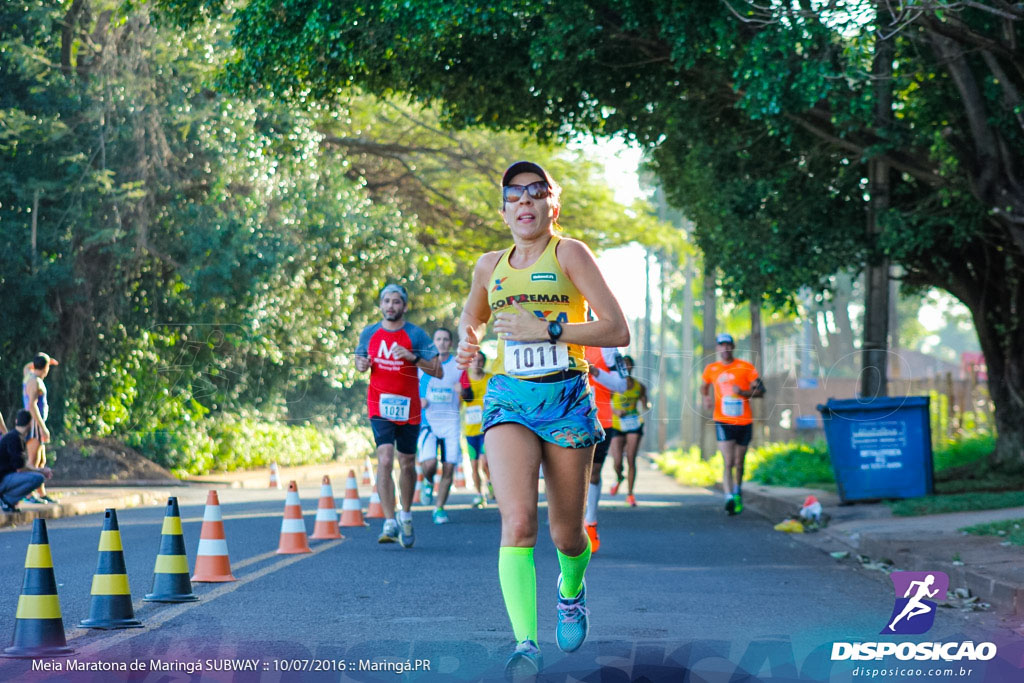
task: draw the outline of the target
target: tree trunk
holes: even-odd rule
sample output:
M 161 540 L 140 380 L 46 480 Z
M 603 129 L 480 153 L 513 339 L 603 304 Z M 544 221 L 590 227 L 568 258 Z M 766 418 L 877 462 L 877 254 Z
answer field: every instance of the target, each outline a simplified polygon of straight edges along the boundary
M 651 322 L 652 306 L 651 286 L 652 256 L 650 249 L 645 251 L 645 270 L 646 276 L 645 299 L 645 308 L 643 342 L 643 371 L 642 375 L 649 387 L 654 387 L 656 378 L 654 364 L 652 344 L 652 326 Z
M 760 298 L 752 298 L 749 303 L 750 310 L 751 330 L 750 343 L 751 347 L 750 356 L 750 361 L 761 375 L 764 369 L 764 357 L 763 330 Z M 753 434 L 754 440 L 753 445 L 760 445 L 763 441 L 765 425 L 763 411 L 763 402 L 759 400 L 750 400 L 753 419 Z
M 709 265 L 705 256 L 704 269 L 703 300 L 702 358 L 698 366 L 701 370 L 708 364 L 714 362 L 716 353 L 716 346 L 715 342 L 717 322 L 716 301 L 716 286 L 715 267 Z M 701 421 L 700 443 L 701 447 L 701 458 L 706 461 L 713 456 L 717 449 L 713 426 L 711 422 L 711 415 L 704 412 L 702 403 L 700 408 L 704 417 Z
M 1011 469 L 1024 469 L 1024 357 L 1021 353 L 1017 340 L 1024 338 L 1024 321 L 1014 312 L 1008 314 L 1014 317 L 1012 324 L 987 309 L 983 302 L 970 306 L 980 345 L 984 354 L 987 371 L 989 393 L 994 405 L 994 418 L 998 437 L 993 460 Z
M 856 362 L 853 328 L 849 313 L 849 307 L 853 290 L 853 282 L 849 274 L 839 274 L 836 279 L 836 286 L 833 299 L 833 313 L 836 330 L 835 335 L 830 336 L 830 346 L 835 345 L 835 355 L 838 359 L 835 365 L 828 370 L 838 376 L 852 375 L 856 368 Z
M 658 399 L 657 413 L 658 417 L 658 453 L 666 451 L 666 437 L 668 417 L 668 395 L 666 334 L 668 325 L 667 304 L 667 280 L 665 276 L 666 266 L 665 260 L 659 258 L 660 272 L 660 319 L 659 330 Z
M 681 441 L 685 449 L 698 442 L 700 407 L 694 403 L 694 384 L 698 379 L 701 368 L 695 363 L 693 338 L 694 326 L 694 280 L 695 270 L 692 255 L 687 254 L 684 269 L 685 282 L 683 294 L 681 347 L 682 352 L 681 375 L 682 399 L 680 403 Z
M 870 257 L 866 275 L 865 316 L 860 393 L 865 398 L 887 395 L 887 354 L 889 295 L 889 260 L 878 248 L 883 227 L 879 220 L 890 207 L 890 165 L 880 157 L 869 161 L 870 199 L 867 230 L 871 238 L 873 252 Z M 876 33 L 873 75 L 875 82 L 875 122 L 877 130 L 886 135 L 891 128 L 892 110 L 892 78 L 893 46 L 891 40 L 884 40 Z M 879 26 L 883 25 L 881 5 L 878 12 Z

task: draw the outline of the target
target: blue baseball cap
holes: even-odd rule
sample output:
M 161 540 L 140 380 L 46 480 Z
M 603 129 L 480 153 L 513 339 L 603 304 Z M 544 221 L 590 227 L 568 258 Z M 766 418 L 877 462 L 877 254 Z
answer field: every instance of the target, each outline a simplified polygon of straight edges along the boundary
M 408 305 L 408 295 L 406 290 L 402 285 L 391 283 L 385 286 L 380 292 L 379 298 L 382 299 L 386 294 L 393 293 L 399 294 L 402 298 L 404 303 Z
M 726 333 L 720 333 L 716 338 L 716 344 L 730 344 L 736 346 L 733 338 L 730 334 Z

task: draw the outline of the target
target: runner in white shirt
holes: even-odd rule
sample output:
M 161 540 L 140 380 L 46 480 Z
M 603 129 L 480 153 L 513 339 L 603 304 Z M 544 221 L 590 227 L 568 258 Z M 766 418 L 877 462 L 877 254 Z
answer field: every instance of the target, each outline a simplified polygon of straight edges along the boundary
M 442 463 L 442 475 L 436 498 L 436 507 L 433 513 L 434 524 L 446 524 L 451 521 L 444 507 L 450 492 L 456 465 L 461 462 L 461 433 L 460 402 L 462 370 L 457 367 L 455 359 L 451 354 L 452 334 L 448 329 L 440 328 L 432 336 L 439 353 L 443 375 L 438 379 L 420 372 L 420 398 L 423 411 L 418 443 L 418 457 L 424 478 L 423 502 L 429 506 L 434 499 L 433 482 L 439 457 Z

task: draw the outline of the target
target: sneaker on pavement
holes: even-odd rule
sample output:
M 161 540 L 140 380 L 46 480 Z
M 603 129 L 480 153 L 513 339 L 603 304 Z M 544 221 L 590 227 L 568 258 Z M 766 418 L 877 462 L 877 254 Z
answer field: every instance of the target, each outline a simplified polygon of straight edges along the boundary
M 637 507 L 637 502 L 635 496 L 632 494 L 628 494 L 626 500 L 627 504 L 632 507 Z
M 486 508 L 486 500 L 482 495 L 478 495 L 473 498 L 472 505 L 475 508 Z
M 40 501 L 47 504 L 56 504 L 59 502 L 53 498 L 48 495 L 44 495 L 39 497 Z
M 433 511 L 432 517 L 434 525 L 441 525 L 450 523 L 450 519 L 446 511 L 442 508 L 438 508 Z
M 585 527 L 586 532 L 591 542 L 591 552 L 596 553 L 600 546 L 600 538 L 597 531 L 597 525 L 596 524 L 586 524 Z
M 556 628 L 556 641 L 559 648 L 566 653 L 573 652 L 580 648 L 586 638 L 589 631 L 588 611 L 586 607 L 586 584 L 584 580 L 577 597 L 571 598 L 564 598 L 561 593 L 562 577 L 560 573 L 557 581 L 558 597 L 557 611 L 558 615 L 558 622 Z
M 544 665 L 541 653 L 535 642 L 531 640 L 525 640 L 518 644 L 514 651 L 507 661 L 505 667 L 505 675 L 507 679 L 513 680 L 536 676 Z
M 733 514 L 740 514 L 743 509 L 743 505 L 742 498 L 741 494 L 735 494 L 733 497 L 734 507 Z
M 491 501 L 495 501 L 496 499 L 494 491 L 492 484 L 488 481 L 487 488 L 487 498 Z
M 621 475 L 616 475 L 617 479 L 615 483 L 610 487 L 609 494 L 613 496 L 617 495 L 619 489 L 625 478 Z
M 15 513 L 20 511 L 16 504 L 11 504 L 4 500 L 0 499 L 0 508 L 3 512 L 8 513 Z
M 428 505 L 432 505 L 434 497 L 433 485 L 425 483 L 422 489 L 422 498 L 423 504 Z
M 23 498 L 23 502 L 30 504 L 45 504 L 45 501 L 33 494 L 27 496 Z
M 725 501 L 724 507 L 726 512 L 730 515 L 735 515 L 735 497 L 731 497 Z
M 398 540 L 401 546 L 405 548 L 409 548 L 413 546 L 415 539 L 412 520 L 398 522 L 399 526 Z
M 393 543 L 398 540 L 399 532 L 399 527 L 397 521 L 394 519 L 387 519 L 384 523 L 382 532 L 377 541 L 382 544 L 387 543 Z

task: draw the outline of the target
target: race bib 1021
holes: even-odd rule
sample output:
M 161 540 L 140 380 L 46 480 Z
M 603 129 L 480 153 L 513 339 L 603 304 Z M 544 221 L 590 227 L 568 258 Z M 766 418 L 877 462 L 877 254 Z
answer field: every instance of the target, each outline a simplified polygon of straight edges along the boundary
M 391 394 L 381 394 L 379 398 L 379 408 L 380 416 L 387 419 L 398 422 L 409 421 L 411 402 L 409 397 Z

